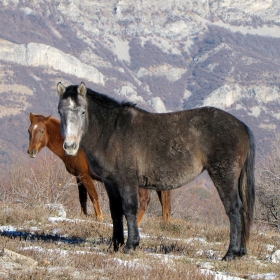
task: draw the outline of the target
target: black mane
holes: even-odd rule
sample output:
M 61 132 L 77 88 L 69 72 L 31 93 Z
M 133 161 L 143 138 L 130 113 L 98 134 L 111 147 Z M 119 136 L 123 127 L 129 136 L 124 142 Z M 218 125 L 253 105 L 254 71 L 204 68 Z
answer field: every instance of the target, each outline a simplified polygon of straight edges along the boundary
M 88 88 L 87 89 L 87 96 L 94 100 L 95 102 L 104 107 L 108 108 L 112 108 L 129 107 L 134 107 L 137 105 L 131 102 L 123 101 L 120 102 L 104 94 L 100 93 L 99 93 Z
M 120 102 L 104 94 L 96 92 L 97 91 L 92 90 L 89 88 L 87 88 L 87 96 L 93 100 L 99 105 L 107 108 L 111 108 L 130 107 L 134 107 L 137 105 L 133 103 L 126 101 L 122 101 Z M 67 99 L 69 97 L 77 103 L 78 103 L 78 95 L 77 93 L 78 85 L 71 85 L 66 88 L 65 94 L 64 92 L 63 97 L 63 98 Z
M 63 94 L 62 98 L 65 99 L 69 98 L 73 100 L 77 103 L 78 103 L 78 99 L 77 96 L 78 98 L 77 90 L 78 86 L 76 85 L 71 85 L 66 87 L 66 91 Z

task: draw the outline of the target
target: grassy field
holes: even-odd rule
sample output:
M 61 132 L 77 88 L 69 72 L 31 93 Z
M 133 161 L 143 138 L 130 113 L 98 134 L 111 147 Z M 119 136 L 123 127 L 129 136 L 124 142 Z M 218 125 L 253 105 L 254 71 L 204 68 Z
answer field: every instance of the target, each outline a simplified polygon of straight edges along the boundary
M 227 219 L 219 205 L 207 205 L 206 209 L 210 208 L 210 216 L 203 215 L 200 206 L 178 204 L 179 198 L 185 194 L 185 190 L 175 193 L 173 197 L 172 216 L 169 226 L 164 224 L 161 217 L 161 208 L 155 193 L 152 193 L 152 201 L 142 223 L 140 231 L 141 235 L 140 247 L 126 255 L 121 251 L 116 253 L 112 251 L 111 242 L 112 228 L 106 193 L 100 185 L 99 192 L 105 222 L 100 223 L 95 220 L 94 214 L 86 217 L 80 213 L 77 187 L 73 178 L 65 172 L 64 167 L 58 159 L 47 154 L 43 154 L 40 158 L 30 162 L 16 161 L 14 166 L 10 167 L 6 177 L 2 179 L 1 188 L 0 227 L 2 233 L 0 237 L 0 279 L 174 279 L 280 279 L 280 268 L 278 264 L 271 263 L 270 258 L 273 252 L 280 248 L 280 234 L 265 224 L 255 222 L 252 229 L 251 240 L 248 247 L 248 255 L 230 262 L 220 261 L 227 249 L 229 241 L 229 227 Z M 58 212 L 49 208 L 48 203 L 61 204 L 66 212 L 66 219 L 57 219 Z M 201 205 L 209 204 L 205 197 L 205 191 L 200 192 L 203 196 Z M 188 213 L 187 217 L 182 215 L 183 206 Z M 93 213 L 92 205 L 88 202 L 90 213 Z

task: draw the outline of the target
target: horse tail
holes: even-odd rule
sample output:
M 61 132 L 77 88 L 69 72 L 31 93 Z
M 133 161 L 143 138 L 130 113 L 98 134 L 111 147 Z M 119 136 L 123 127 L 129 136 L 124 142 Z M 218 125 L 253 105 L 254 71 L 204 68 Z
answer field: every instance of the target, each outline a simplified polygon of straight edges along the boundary
M 239 180 L 239 193 L 241 200 L 243 204 L 243 215 L 242 219 L 243 227 L 243 232 L 245 240 L 248 241 L 250 234 L 250 228 L 252 224 L 253 220 L 254 213 L 255 197 L 255 186 L 254 173 L 255 151 L 255 142 L 253 134 L 250 129 L 246 125 L 246 129 L 249 136 L 249 148 L 246 160 L 242 169 L 241 174 Z

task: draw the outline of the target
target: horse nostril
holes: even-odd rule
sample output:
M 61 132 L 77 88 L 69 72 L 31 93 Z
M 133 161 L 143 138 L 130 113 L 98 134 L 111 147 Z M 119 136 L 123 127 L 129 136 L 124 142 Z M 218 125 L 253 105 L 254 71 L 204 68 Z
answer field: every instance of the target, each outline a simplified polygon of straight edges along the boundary
M 67 150 L 67 145 L 64 141 L 63 145 L 63 149 L 66 150 Z
M 36 149 L 30 150 L 32 149 L 28 149 L 27 152 L 28 153 L 30 157 L 36 157 L 37 152 Z
M 64 150 L 68 150 L 72 148 L 73 144 L 70 144 L 70 145 L 65 142 L 64 142 L 63 146 Z
M 67 144 L 66 141 L 63 145 L 64 150 L 75 150 L 77 147 L 77 143 L 75 142 L 71 144 Z

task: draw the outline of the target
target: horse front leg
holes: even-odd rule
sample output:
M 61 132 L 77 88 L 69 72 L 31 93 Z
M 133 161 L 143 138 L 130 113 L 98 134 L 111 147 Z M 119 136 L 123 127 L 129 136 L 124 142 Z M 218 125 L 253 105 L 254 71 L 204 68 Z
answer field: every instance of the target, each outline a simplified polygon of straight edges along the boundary
M 131 250 L 131 249 L 135 249 L 139 244 L 140 238 L 137 221 L 138 203 L 138 187 L 131 188 L 127 187 L 123 187 L 120 191 L 122 198 L 122 200 L 123 212 L 125 216 L 127 221 L 128 235 L 127 242 L 124 249 L 124 252 L 127 252 Z
M 87 215 L 87 191 L 85 187 L 81 181 L 80 178 L 76 177 L 77 185 L 78 185 L 79 195 L 79 199 L 81 207 L 81 212 L 85 215 Z
M 112 239 L 114 251 L 118 251 L 119 247 L 123 245 L 124 243 L 124 235 L 123 220 L 123 216 L 122 201 L 119 193 L 117 187 L 111 184 L 105 183 L 104 183 L 109 199 L 109 201 L 111 216 L 113 223 L 113 235 Z

